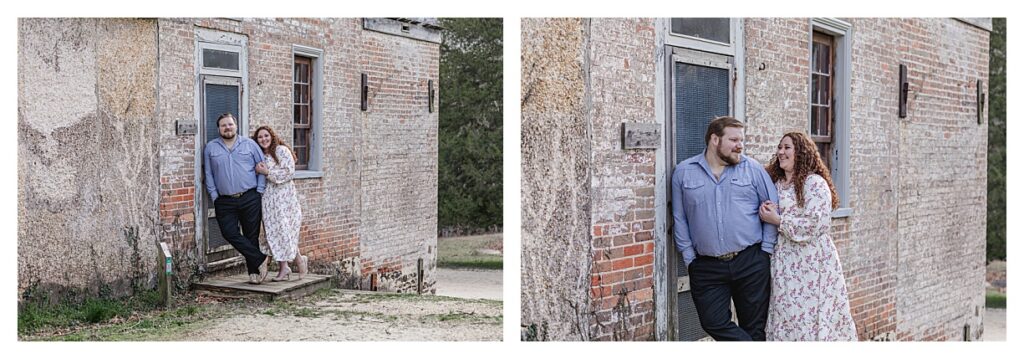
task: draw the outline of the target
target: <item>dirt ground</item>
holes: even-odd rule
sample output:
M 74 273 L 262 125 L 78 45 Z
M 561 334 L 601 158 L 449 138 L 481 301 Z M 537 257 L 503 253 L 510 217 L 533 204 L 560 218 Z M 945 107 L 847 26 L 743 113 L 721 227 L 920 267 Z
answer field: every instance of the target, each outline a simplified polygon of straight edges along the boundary
M 458 269 L 438 268 L 436 272 L 436 277 L 437 295 L 471 299 L 481 299 L 502 300 L 503 289 L 502 282 L 502 270 Z
M 271 304 L 269 309 L 259 307 L 241 311 L 225 318 L 213 320 L 197 329 L 162 338 L 166 340 L 197 341 L 496 341 L 502 339 L 502 304 L 496 301 L 466 300 L 437 296 L 378 294 L 340 290 L 334 290 L 331 294 L 290 302 Z
M 1006 315 L 1006 309 L 1002 308 L 986 308 L 984 320 L 984 332 L 982 336 L 982 341 L 1006 341 L 1006 326 L 1007 322 Z

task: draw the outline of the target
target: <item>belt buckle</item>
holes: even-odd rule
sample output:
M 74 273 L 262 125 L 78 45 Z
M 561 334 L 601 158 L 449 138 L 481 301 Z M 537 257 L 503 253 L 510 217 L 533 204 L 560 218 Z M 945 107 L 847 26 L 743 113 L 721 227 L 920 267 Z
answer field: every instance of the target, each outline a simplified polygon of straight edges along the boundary
M 227 196 L 234 198 L 239 198 L 246 192 L 239 192 L 241 193 L 231 194 Z
M 724 261 L 728 261 L 734 258 L 735 258 L 738 253 L 739 252 L 732 252 L 717 257 L 719 260 Z

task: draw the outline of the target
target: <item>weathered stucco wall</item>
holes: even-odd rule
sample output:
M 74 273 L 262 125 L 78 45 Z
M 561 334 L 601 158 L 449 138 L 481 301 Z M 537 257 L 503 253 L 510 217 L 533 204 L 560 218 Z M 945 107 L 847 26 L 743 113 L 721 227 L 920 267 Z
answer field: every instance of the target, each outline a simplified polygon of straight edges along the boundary
M 155 270 L 159 176 L 156 131 L 153 125 L 156 108 L 156 22 L 152 20 L 42 19 L 20 19 L 19 23 L 18 74 L 19 95 L 18 114 L 18 300 L 49 301 L 77 300 L 84 296 L 129 294 L 138 287 L 153 285 Z
M 522 148 L 522 209 L 521 322 L 530 340 L 588 340 L 592 338 L 590 327 L 592 315 L 590 289 L 593 255 L 590 233 L 591 125 L 587 119 L 590 103 L 587 97 L 588 80 L 586 76 L 589 21 L 581 19 L 522 19 Z

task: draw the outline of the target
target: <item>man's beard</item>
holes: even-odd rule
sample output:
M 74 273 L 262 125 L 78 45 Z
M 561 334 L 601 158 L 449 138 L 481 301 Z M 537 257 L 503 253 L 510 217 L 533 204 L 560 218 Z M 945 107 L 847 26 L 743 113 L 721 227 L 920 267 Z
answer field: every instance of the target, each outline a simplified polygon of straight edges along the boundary
M 232 132 L 228 135 L 226 135 L 222 133 L 219 135 L 224 139 L 225 139 L 229 140 L 235 138 L 236 134 L 233 132 Z
M 717 154 L 721 161 L 722 161 L 728 165 L 735 165 L 739 163 L 741 158 L 738 153 L 736 158 L 735 159 L 727 154 L 723 154 L 721 150 L 719 150 Z M 731 150 L 728 154 L 732 154 Z

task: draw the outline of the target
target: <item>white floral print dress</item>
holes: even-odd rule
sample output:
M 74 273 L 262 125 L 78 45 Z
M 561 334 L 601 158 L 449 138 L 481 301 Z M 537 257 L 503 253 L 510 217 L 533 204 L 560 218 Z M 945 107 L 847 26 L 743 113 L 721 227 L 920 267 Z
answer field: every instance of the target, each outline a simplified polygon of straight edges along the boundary
M 272 156 L 266 155 L 264 162 L 269 171 L 266 187 L 262 200 L 262 210 L 265 235 L 273 257 L 275 261 L 290 261 L 296 258 L 302 214 L 295 187 L 292 180 L 295 172 L 295 166 L 291 151 L 283 146 L 277 146 L 276 151 L 280 163 L 274 160 Z
M 858 339 L 854 322 L 851 315 L 846 285 L 838 254 L 831 237 L 831 192 L 825 180 L 820 176 L 812 174 L 806 178 L 803 189 L 805 205 L 798 208 L 794 186 L 777 183 L 782 219 L 779 229 L 779 237 L 771 262 L 772 289 L 766 331 L 767 341 L 854 341 Z

